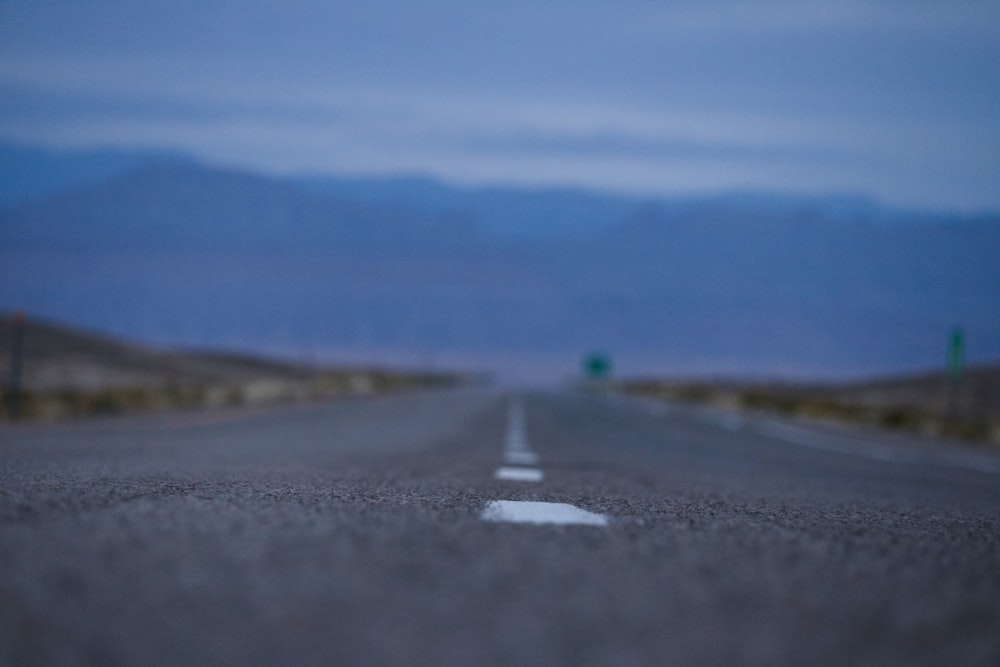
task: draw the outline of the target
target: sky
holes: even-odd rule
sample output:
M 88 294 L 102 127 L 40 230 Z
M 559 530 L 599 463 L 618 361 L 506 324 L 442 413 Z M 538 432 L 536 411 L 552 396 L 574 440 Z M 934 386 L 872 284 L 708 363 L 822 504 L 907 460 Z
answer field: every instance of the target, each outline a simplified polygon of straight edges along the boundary
M 754 190 L 803 194 L 865 193 L 893 205 L 966 210 L 1000 210 L 1000 3 L 995 0 L 837 0 L 607 1 L 579 0 L 480 2 L 461 1 L 201 0 L 0 0 L 0 139 L 63 148 L 166 148 L 190 153 L 209 162 L 277 173 L 426 174 L 456 183 L 585 186 L 610 191 L 662 195 Z

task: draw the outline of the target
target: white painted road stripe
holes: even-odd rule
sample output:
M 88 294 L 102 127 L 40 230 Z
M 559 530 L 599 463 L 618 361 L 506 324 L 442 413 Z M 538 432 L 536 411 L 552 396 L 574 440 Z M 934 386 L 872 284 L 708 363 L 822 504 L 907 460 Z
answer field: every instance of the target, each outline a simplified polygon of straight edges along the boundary
M 500 480 L 530 482 L 539 482 L 544 479 L 544 475 L 541 470 L 534 468 L 505 466 L 498 468 L 495 472 L 495 478 Z
M 608 526 L 608 519 L 605 515 L 587 511 L 569 504 L 548 502 L 499 500 L 490 502 L 481 513 L 481 519 L 488 521 L 539 524 L 550 524 L 604 526 Z
M 522 468 L 513 466 L 536 466 L 539 461 L 538 455 L 531 450 L 528 444 L 526 429 L 523 403 L 518 399 L 511 399 L 508 414 L 507 430 L 505 435 L 503 460 L 506 465 L 498 469 L 495 473 L 495 478 L 504 480 L 536 482 L 543 480 L 543 473 L 539 470 L 532 468 Z
M 958 467 L 989 474 L 1000 474 L 1000 462 L 994 458 L 985 458 L 977 453 L 957 450 L 951 451 L 941 450 L 932 453 L 906 450 L 900 447 L 891 447 L 867 440 L 818 432 L 805 428 L 775 421 L 762 421 L 755 429 L 758 433 L 804 447 L 844 455 L 856 456 L 881 461 L 904 464 Z
M 506 452 L 530 452 L 527 440 L 523 404 L 518 400 L 512 400 L 509 407 L 507 429 L 504 446 Z
M 950 448 L 933 446 L 917 449 L 903 443 L 892 445 L 879 443 L 872 437 L 824 432 L 801 425 L 796 425 L 758 415 L 754 416 L 731 412 L 721 408 L 704 407 L 686 408 L 670 405 L 666 410 L 668 414 L 689 414 L 702 423 L 736 433 L 742 432 L 755 433 L 796 445 L 827 452 L 885 462 L 900 464 L 961 468 L 987 474 L 1000 474 L 1000 459 L 991 453 L 971 450 L 959 447 Z M 657 417 L 656 411 L 650 402 L 648 410 Z M 641 405 L 646 399 L 636 399 Z

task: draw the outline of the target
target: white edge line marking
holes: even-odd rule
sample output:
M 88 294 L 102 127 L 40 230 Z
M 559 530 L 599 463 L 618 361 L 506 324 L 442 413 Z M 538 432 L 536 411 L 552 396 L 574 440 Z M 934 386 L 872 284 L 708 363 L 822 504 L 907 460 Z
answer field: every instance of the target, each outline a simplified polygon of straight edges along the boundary
M 720 414 L 720 408 L 693 408 L 689 413 L 696 420 L 711 426 L 735 432 L 746 431 L 777 439 L 787 443 L 836 454 L 892 463 L 963 469 L 986 474 L 1000 474 L 1000 460 L 989 455 L 971 451 L 952 450 L 907 452 L 900 448 L 883 445 L 856 437 L 822 433 L 800 426 L 796 426 L 765 418 L 751 420 L 746 414 L 727 417 Z M 660 402 L 666 413 L 675 413 L 685 410 L 672 404 Z M 654 415 L 661 410 L 650 405 L 649 409 Z
M 606 527 L 608 523 L 608 517 L 602 514 L 590 512 L 566 503 L 498 500 L 490 502 L 481 512 L 481 519 L 487 521 L 538 524 L 583 525 Z
M 544 475 L 542 471 L 534 468 L 516 467 L 509 467 L 506 466 L 498 468 L 495 472 L 495 478 L 501 480 L 529 482 L 539 482 L 544 479 Z
M 959 453 L 937 452 L 932 456 L 915 452 L 908 452 L 875 443 L 828 434 L 818 433 L 805 428 L 773 421 L 767 421 L 759 424 L 755 430 L 760 434 L 797 445 L 832 453 L 894 463 L 961 468 L 983 473 L 994 474 L 1000 473 L 1000 463 L 993 461 L 974 460 Z

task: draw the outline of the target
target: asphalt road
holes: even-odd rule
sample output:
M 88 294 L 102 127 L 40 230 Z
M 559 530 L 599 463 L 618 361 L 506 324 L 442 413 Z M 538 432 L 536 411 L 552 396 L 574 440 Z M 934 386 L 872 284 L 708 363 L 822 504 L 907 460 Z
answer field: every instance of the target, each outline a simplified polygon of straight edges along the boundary
M 517 394 L 477 389 L 271 408 L 132 417 L 53 426 L 21 425 L 0 429 L 0 662 L 16 665 L 1000 665 L 1000 457 L 893 436 L 566 392 Z

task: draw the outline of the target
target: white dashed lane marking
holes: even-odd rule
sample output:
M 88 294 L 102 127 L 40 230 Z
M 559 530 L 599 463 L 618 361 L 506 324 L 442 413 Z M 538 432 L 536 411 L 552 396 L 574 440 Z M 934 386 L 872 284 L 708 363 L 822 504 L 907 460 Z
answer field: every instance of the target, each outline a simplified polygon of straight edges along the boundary
M 508 416 L 507 428 L 504 445 L 505 452 L 510 453 L 530 453 L 530 448 L 528 444 L 523 403 L 517 399 L 512 399 L 509 407 Z
M 540 482 L 544 477 L 543 471 L 533 467 L 537 465 L 539 461 L 538 455 L 532 451 L 528 443 L 523 403 L 518 399 L 511 399 L 508 414 L 507 429 L 504 441 L 504 453 L 503 458 L 505 465 L 497 469 L 494 475 L 496 479 L 508 481 L 527 482 Z
M 536 524 L 582 525 L 603 527 L 608 525 L 608 516 L 591 512 L 566 503 L 530 501 L 497 500 L 488 503 L 481 513 L 481 519 L 485 521 Z M 543 470 L 534 467 L 539 461 L 538 455 L 532 451 L 528 443 L 523 403 L 517 399 L 512 399 L 509 407 L 507 429 L 504 444 L 504 460 L 506 464 L 496 469 L 495 479 L 518 482 L 542 482 L 544 478 Z
M 540 482 L 544 479 L 544 475 L 542 471 L 536 468 L 504 466 L 499 468 L 495 472 L 495 478 L 500 480 L 530 482 Z
M 587 511 L 569 504 L 548 502 L 499 500 L 489 503 L 482 512 L 481 518 L 486 521 L 538 524 L 585 525 L 603 527 L 608 525 L 608 519 L 605 515 Z

